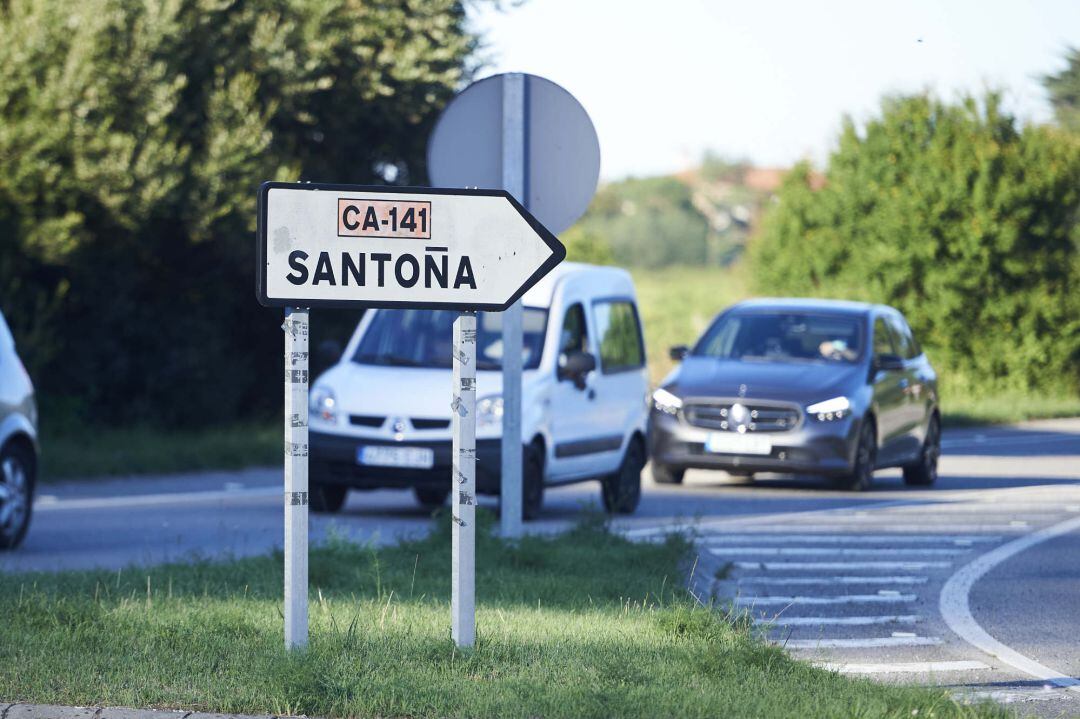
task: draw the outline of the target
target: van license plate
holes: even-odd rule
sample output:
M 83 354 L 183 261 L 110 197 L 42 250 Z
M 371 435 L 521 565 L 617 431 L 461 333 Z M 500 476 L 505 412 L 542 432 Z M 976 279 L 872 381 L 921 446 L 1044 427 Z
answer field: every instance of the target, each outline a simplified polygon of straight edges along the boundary
M 705 448 L 708 452 L 728 454 L 757 455 L 769 455 L 772 451 L 772 443 L 770 437 L 754 435 L 733 433 L 710 433 L 706 439 Z
M 358 464 L 369 466 L 427 469 L 431 469 L 434 465 L 434 452 L 431 448 L 413 447 L 364 446 L 359 449 L 357 458 Z

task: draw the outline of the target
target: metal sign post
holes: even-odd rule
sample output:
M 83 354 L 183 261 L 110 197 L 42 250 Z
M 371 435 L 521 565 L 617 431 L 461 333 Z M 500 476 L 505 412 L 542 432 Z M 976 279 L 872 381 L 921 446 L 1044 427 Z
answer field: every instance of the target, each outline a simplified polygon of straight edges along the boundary
M 286 308 L 283 328 L 285 336 L 285 415 L 284 511 L 285 517 L 284 570 L 285 574 L 284 601 L 285 644 L 288 650 L 306 647 L 308 639 L 308 401 L 309 313 L 308 309 Z
M 512 538 L 520 537 L 522 517 L 522 378 L 523 310 L 522 303 L 519 299 L 503 313 L 502 332 L 503 351 L 502 364 L 502 395 L 503 401 L 500 498 L 500 525 L 502 536 Z M 527 87 L 524 75 L 519 73 L 503 74 L 502 149 L 502 186 L 528 209 L 526 153 L 527 121 Z
M 476 354 L 477 329 L 475 312 L 463 312 L 455 319 L 453 327 L 452 420 L 452 460 L 454 464 L 452 475 L 452 637 L 458 647 L 472 647 L 475 642 L 475 506 Z

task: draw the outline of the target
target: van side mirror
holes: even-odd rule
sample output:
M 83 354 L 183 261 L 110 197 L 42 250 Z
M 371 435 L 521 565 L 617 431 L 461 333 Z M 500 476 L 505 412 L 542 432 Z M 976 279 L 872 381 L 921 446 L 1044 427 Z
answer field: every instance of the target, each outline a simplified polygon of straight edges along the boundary
M 559 360 L 558 377 L 560 381 L 570 379 L 578 390 L 586 389 L 586 376 L 596 369 L 597 364 L 594 356 L 587 352 L 579 351 L 561 354 Z
M 873 362 L 873 368 L 878 371 L 895 371 L 903 369 L 904 365 L 904 361 L 899 355 L 888 353 L 883 353 L 875 356 Z
M 669 348 L 669 358 L 675 361 L 682 361 L 689 353 L 689 348 L 685 345 L 677 345 Z

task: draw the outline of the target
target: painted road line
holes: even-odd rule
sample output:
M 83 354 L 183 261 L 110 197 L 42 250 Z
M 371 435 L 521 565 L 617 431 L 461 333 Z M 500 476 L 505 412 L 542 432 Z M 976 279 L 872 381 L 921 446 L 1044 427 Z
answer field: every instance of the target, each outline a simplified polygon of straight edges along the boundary
M 755 596 L 737 597 L 735 603 L 742 605 L 760 606 L 777 605 L 830 605 L 872 603 L 909 603 L 916 600 L 917 596 L 913 594 L 862 594 L 858 595 L 810 596 Z
M 975 582 L 996 566 L 1025 550 L 1051 539 L 1080 529 L 1080 517 L 1074 517 L 1012 541 L 980 556 L 960 569 L 948 579 L 941 591 L 939 602 L 940 613 L 951 630 L 963 639 L 980 650 L 1029 675 L 1049 682 L 1075 693 L 1080 693 L 1080 680 L 1044 665 L 1018 652 L 994 638 L 979 625 L 971 613 L 969 601 L 970 591 Z
M 778 616 L 771 618 L 762 618 L 754 620 L 756 624 L 783 627 L 808 626 L 814 627 L 823 626 L 862 626 L 896 624 L 914 624 L 922 621 L 922 617 L 915 615 L 884 615 L 882 616 L 855 616 L 833 617 L 790 617 Z
M 858 534 L 835 535 L 815 534 L 738 534 L 714 535 L 703 537 L 705 544 L 743 543 L 748 544 L 755 542 L 828 544 L 827 545 L 882 543 L 920 544 L 952 544 L 960 546 L 967 546 L 971 544 L 997 541 L 1001 537 L 989 535 L 922 535 Z
M 133 495 L 114 497 L 68 499 L 54 500 L 42 503 L 35 502 L 34 511 L 49 511 L 103 509 L 143 506 L 168 505 L 176 503 L 188 503 L 209 502 L 247 498 L 277 497 L 284 501 L 280 486 L 234 490 L 220 490 Z
M 913 547 L 909 548 L 885 547 L 879 548 L 817 547 L 723 547 L 709 549 L 710 553 L 717 556 L 748 556 L 752 555 L 775 556 L 825 556 L 858 557 L 915 555 L 920 556 L 955 556 L 967 553 L 967 549 Z
M 1021 702 L 1042 701 L 1064 699 L 1069 697 L 1060 691 L 1047 687 L 1037 689 L 1027 690 L 984 690 L 980 691 L 960 690 L 953 692 L 953 696 L 959 701 L 966 704 L 977 703 L 989 700 L 1001 704 L 1007 704 Z
M 825 586 L 838 585 L 859 585 L 863 584 L 886 585 L 906 585 L 925 584 L 928 580 L 928 576 L 912 576 L 908 575 L 886 576 L 875 576 L 871 575 L 863 576 L 854 575 L 850 576 L 806 577 L 739 577 L 739 586 L 777 585 L 808 586 L 821 585 Z
M 987 444 L 992 444 L 995 450 L 1003 447 L 1016 446 L 1044 443 L 1075 443 L 1080 448 L 1080 435 L 1069 436 L 1055 435 L 1040 436 L 1036 435 L 1019 437 L 1007 437 L 995 438 L 983 442 L 959 440 L 946 440 L 941 443 L 942 449 L 951 449 L 968 448 L 983 451 Z
M 778 641 L 773 643 L 788 649 L 793 650 L 812 649 L 843 649 L 886 648 L 924 646 L 937 646 L 943 644 L 943 640 L 938 637 L 906 636 L 901 637 L 891 636 L 889 637 L 842 639 L 811 639 Z
M 860 561 L 838 562 L 787 562 L 783 561 L 773 562 L 754 562 L 739 561 L 731 563 L 737 569 L 774 571 L 797 570 L 898 570 L 916 571 L 930 569 L 951 567 L 953 563 L 945 561 Z
M 989 670 L 989 666 L 981 661 L 966 661 L 897 662 L 889 663 L 834 663 L 826 662 L 817 664 L 822 668 L 845 674 L 882 674 L 905 673 L 928 673 Z
M 911 534 L 934 534 L 943 530 L 954 531 L 958 529 L 971 533 L 1000 535 L 1005 534 L 1016 534 L 1016 528 L 1006 523 L 967 525 L 959 527 L 953 518 L 944 518 L 941 524 L 893 524 L 884 522 L 873 528 L 876 532 L 889 532 L 899 538 Z M 739 530 L 752 530 L 756 535 L 775 534 L 782 535 L 793 531 L 804 532 L 848 532 L 853 528 L 847 524 L 801 524 L 793 522 L 782 527 L 770 526 L 740 526 Z M 992 539 L 1001 539 L 998 535 Z M 885 514 L 880 518 L 886 518 Z

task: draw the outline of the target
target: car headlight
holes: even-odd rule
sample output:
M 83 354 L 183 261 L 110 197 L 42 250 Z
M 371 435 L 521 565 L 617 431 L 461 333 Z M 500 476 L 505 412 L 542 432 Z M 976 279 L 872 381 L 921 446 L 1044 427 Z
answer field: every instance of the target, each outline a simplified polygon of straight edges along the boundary
M 848 398 L 844 396 L 840 396 L 810 405 L 806 408 L 809 415 L 815 416 L 820 421 L 829 421 L 843 419 L 849 412 L 851 404 Z
M 492 395 L 478 399 L 476 406 L 477 422 L 478 426 L 501 426 L 503 414 L 503 399 L 501 395 Z
M 333 391 L 325 387 L 316 387 L 311 393 L 309 399 L 309 412 L 311 416 L 326 422 L 336 422 L 337 415 L 336 408 L 336 399 Z
M 659 388 L 652 394 L 653 404 L 656 409 L 662 412 L 673 415 L 677 414 L 678 410 L 682 407 L 683 403 L 681 399 L 672 393 L 662 388 Z

